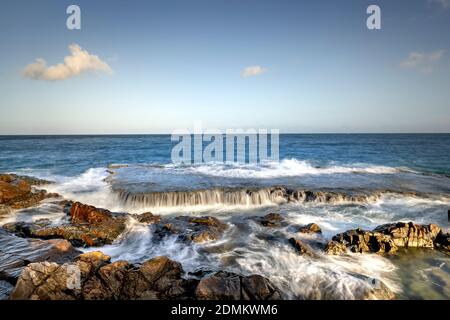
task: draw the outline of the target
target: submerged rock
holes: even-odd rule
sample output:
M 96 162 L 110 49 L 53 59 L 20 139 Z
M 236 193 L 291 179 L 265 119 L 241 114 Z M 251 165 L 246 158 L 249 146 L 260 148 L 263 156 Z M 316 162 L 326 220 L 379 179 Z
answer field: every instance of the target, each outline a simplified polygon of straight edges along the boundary
M 39 300 L 90 300 L 94 299 L 111 300 L 158 299 L 186 299 L 193 296 L 193 288 L 198 282 L 182 279 L 183 270 L 180 264 L 165 257 L 157 257 L 149 260 L 140 265 L 133 265 L 125 261 L 117 261 L 110 264 L 110 257 L 98 252 L 90 252 L 79 256 L 73 263 L 60 265 L 56 263 L 45 262 L 29 264 L 22 272 L 16 286 L 11 294 L 10 299 L 24 300 L 28 299 Z
M 45 224 L 20 222 L 5 224 L 3 227 L 10 232 L 22 237 L 38 238 L 43 239 L 66 239 L 76 246 L 100 246 L 112 243 L 125 229 L 126 218 L 122 217 L 114 217 L 111 212 L 105 209 L 100 209 L 77 202 L 71 204 L 69 213 L 70 217 L 70 224 L 66 224 L 57 226 L 50 226 Z
M 181 241 L 189 241 L 198 243 L 216 240 L 220 238 L 228 227 L 228 225 L 213 217 L 206 216 L 202 217 L 196 217 L 181 216 L 174 218 L 161 220 L 161 222 L 155 225 L 155 234 L 157 239 L 176 234 Z
M 33 206 L 37 204 L 44 199 L 59 196 L 55 194 L 48 193 L 44 190 L 38 190 L 32 187 L 32 185 L 41 185 L 49 182 L 37 179 L 31 177 L 19 176 L 12 174 L 0 174 L 0 215 L 9 213 L 14 210 L 21 209 Z
M 132 215 L 134 216 L 133 217 L 141 223 L 152 224 L 159 223 L 161 220 L 161 216 L 157 215 L 154 215 L 150 212 L 144 212 L 146 213 Z
M 297 232 L 299 233 L 310 234 L 321 234 L 322 232 L 320 226 L 314 223 L 311 223 L 300 227 Z
M 436 247 L 448 250 L 448 236 L 444 235 L 440 227 L 434 224 L 426 225 L 419 225 L 411 222 L 407 223 L 401 222 L 396 223 L 387 224 L 376 227 L 373 231 L 367 231 L 360 229 L 349 230 L 343 233 L 338 234 L 331 239 L 333 240 L 327 247 L 326 252 L 332 254 L 336 254 L 341 251 L 339 246 L 344 246 L 348 248 L 353 252 L 395 253 L 400 247 L 434 248 Z
M 274 300 L 281 299 L 281 295 L 278 289 L 267 279 L 259 275 L 242 276 L 234 273 L 221 271 L 200 280 L 195 292 L 197 299 L 204 300 Z
M 290 237 L 289 242 L 296 250 L 300 255 L 306 254 L 307 255 L 313 255 L 313 251 L 310 246 L 297 239 L 293 238 L 291 238 Z
M 270 213 L 266 215 L 267 216 L 257 218 L 260 224 L 266 227 L 281 227 L 284 220 L 284 218 L 278 213 Z

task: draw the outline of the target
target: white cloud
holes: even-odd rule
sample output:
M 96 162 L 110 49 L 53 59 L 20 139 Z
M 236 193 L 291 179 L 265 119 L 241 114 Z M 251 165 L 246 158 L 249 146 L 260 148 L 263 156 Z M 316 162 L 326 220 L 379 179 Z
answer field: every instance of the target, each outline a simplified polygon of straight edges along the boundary
M 264 68 L 260 66 L 249 66 L 251 67 L 246 67 L 241 73 L 243 77 L 248 77 L 257 76 L 267 72 L 267 69 Z
M 428 3 L 433 4 L 431 5 L 436 4 L 440 6 L 444 9 L 446 9 L 450 8 L 450 0 L 428 0 Z
M 434 71 L 437 64 L 443 57 L 446 51 L 442 50 L 432 52 L 428 53 L 422 52 L 411 52 L 405 60 L 400 63 L 401 67 L 411 69 L 415 69 L 420 71 L 424 73 L 430 73 Z
M 25 77 L 37 80 L 44 80 L 53 81 L 64 80 L 79 75 L 84 72 L 92 71 L 103 72 L 109 74 L 113 72 L 110 66 L 95 55 L 91 55 L 88 51 L 84 50 L 77 44 L 73 44 L 69 46 L 70 55 L 64 58 L 64 62 L 53 66 L 48 66 L 44 59 L 38 59 L 24 68 L 23 73 Z

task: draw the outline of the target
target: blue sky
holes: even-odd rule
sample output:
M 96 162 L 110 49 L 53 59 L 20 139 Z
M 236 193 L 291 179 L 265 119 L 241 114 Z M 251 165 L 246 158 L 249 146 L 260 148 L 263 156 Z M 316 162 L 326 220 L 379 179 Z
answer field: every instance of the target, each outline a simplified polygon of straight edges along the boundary
M 163 0 L 159 1 L 43 0 L 38 1 L 6 0 L 1 3 L 0 20 L 0 134 L 153 133 L 170 133 L 173 129 L 191 128 L 200 121 L 204 128 L 274 128 L 287 132 L 450 132 L 450 0 L 335 1 L 237 0 Z M 46 68 L 63 62 L 73 44 L 105 64 L 96 70 L 87 69 L 77 74 L 63 74 L 55 79 L 40 71 L 32 76 L 23 70 L 39 58 L 46 61 Z M 371 4 L 379 4 L 382 14 L 382 29 L 374 31 L 366 28 L 366 8 Z M 71 4 L 79 4 L 82 14 L 82 30 L 66 29 L 66 8 Z M 253 76 L 244 76 L 245 69 L 253 66 Z

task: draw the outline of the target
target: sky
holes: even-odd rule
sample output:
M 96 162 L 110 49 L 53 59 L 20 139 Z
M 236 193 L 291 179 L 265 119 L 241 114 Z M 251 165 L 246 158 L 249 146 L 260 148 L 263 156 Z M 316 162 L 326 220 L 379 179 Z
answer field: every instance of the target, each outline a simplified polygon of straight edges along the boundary
M 450 0 L 316 0 L 312 1 L 262 0 L 162 0 L 158 1 L 46 0 L 35 1 L 3 0 L 0 7 L 0 134 L 113 134 L 170 133 L 174 130 L 191 129 L 198 123 L 205 129 L 278 129 L 283 133 L 315 133 L 450 132 Z M 381 8 L 381 30 L 369 30 L 366 25 L 367 7 L 374 4 Z M 68 5 L 77 4 L 81 10 L 81 30 L 69 30 L 66 25 Z

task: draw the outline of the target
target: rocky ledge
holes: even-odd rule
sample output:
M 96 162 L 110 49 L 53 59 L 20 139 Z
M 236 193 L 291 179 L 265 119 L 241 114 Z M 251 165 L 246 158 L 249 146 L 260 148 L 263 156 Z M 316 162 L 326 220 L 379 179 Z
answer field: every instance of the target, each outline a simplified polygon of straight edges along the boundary
M 52 262 L 63 263 L 72 261 L 74 257 L 78 256 L 81 252 L 72 247 L 68 241 L 59 239 L 46 241 L 37 239 L 26 239 L 17 237 L 6 232 L 0 229 L 0 300 L 6 298 L 16 283 L 23 269 L 31 263 L 48 261 Z
M 44 190 L 37 189 L 35 186 L 40 186 L 50 183 L 47 181 L 25 176 L 20 176 L 13 174 L 0 174 L 0 215 L 8 214 L 14 210 L 30 207 L 35 205 L 44 199 L 59 196 L 55 194 L 48 193 Z
M 68 213 L 70 218 L 70 223 L 57 226 L 51 226 L 49 222 L 45 221 L 36 223 L 16 222 L 3 225 L 4 229 L 17 235 L 23 237 L 46 239 L 66 239 L 76 246 L 100 246 L 112 243 L 125 229 L 126 218 L 123 216 L 115 216 L 108 210 L 97 208 L 77 202 L 63 202 L 65 209 Z
M 338 254 L 345 253 L 348 248 L 352 252 L 365 253 L 363 252 L 386 253 L 396 253 L 399 247 L 430 248 L 436 248 L 449 251 L 450 247 L 449 242 L 450 239 L 449 234 L 444 233 L 440 227 L 434 224 L 426 225 L 419 225 L 412 222 L 407 223 L 401 222 L 388 224 L 379 226 L 371 231 L 359 229 L 349 230 L 334 236 L 325 249 L 328 254 Z
M 184 274 L 181 264 L 164 256 L 156 257 L 138 265 L 133 265 L 125 261 L 110 262 L 110 257 L 98 251 L 79 255 L 72 263 L 59 264 L 52 262 L 31 263 L 23 270 L 9 299 L 58 300 L 91 300 L 95 299 L 110 300 L 125 299 L 130 300 L 141 299 L 195 299 L 258 300 L 281 299 L 280 293 L 268 279 L 258 275 L 244 276 L 221 271 L 200 280 L 182 278 Z

